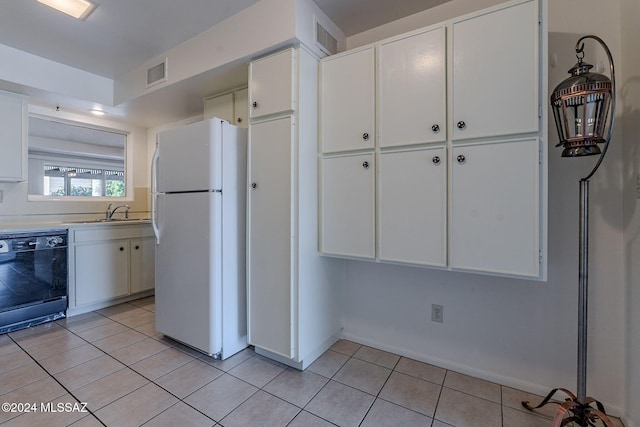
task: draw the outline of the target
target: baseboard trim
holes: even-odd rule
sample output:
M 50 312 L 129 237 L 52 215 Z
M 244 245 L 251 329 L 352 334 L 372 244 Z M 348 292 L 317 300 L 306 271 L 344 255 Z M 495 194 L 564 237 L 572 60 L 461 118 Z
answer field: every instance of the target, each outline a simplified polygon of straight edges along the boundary
M 112 300 L 78 306 L 72 308 L 68 308 L 66 312 L 67 317 L 71 317 L 89 312 L 98 310 L 123 303 L 155 295 L 155 290 L 154 289 L 118 298 Z

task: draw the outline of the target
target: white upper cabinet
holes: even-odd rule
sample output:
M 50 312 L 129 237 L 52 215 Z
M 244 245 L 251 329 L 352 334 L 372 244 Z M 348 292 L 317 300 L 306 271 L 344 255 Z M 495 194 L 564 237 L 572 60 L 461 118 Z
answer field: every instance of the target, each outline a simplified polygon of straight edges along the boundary
M 295 88 L 293 76 L 295 75 L 295 57 L 293 48 L 251 62 L 249 69 L 249 109 L 250 119 L 284 112 L 292 112 L 295 108 Z
M 203 112 L 204 119 L 209 119 L 215 117 L 225 120 L 233 124 L 234 114 L 234 105 L 233 92 L 205 99 L 204 102 L 204 114 Z
M 379 260 L 435 266 L 446 266 L 446 242 L 447 184 L 446 150 L 444 146 L 406 150 L 388 151 L 380 154 L 379 167 L 378 201 L 379 245 Z
M 477 143 L 454 146 L 451 158 L 451 226 L 450 263 L 453 268 L 536 278 L 539 274 L 540 252 L 540 232 L 539 143 L 537 137 L 520 140 L 495 143 Z
M 322 162 L 321 216 L 322 222 L 320 249 L 322 253 L 341 256 L 373 259 L 375 255 L 375 194 L 374 190 L 375 182 L 374 154 L 371 152 L 362 154 L 350 154 L 332 157 L 323 157 Z
M 539 66 L 538 5 L 536 1 L 527 1 L 457 21 L 452 23 L 452 114 L 451 121 L 452 139 L 456 140 L 538 132 L 539 120 Z
M 321 60 L 321 116 L 319 156 L 322 167 L 320 193 L 321 210 L 320 249 L 323 255 L 417 265 L 546 281 L 547 269 L 547 81 L 546 0 L 515 0 Z M 366 162 L 368 170 L 357 166 Z
M 378 87 L 379 141 L 380 147 L 388 147 L 422 143 L 446 141 L 446 49 L 445 28 L 441 27 L 383 43 L 379 47 Z
M 27 115 L 28 106 L 27 98 L 21 95 L 0 91 L 0 143 L 2 147 L 2 151 L 0 155 L 0 181 L 12 182 L 25 181 L 27 174 L 28 120 Z
M 234 121 L 230 123 L 240 127 L 247 128 L 249 123 L 248 122 L 249 109 L 248 108 L 248 88 L 243 88 L 245 89 L 238 90 L 234 92 Z
M 375 83 L 374 79 L 375 67 L 374 47 L 367 48 L 329 57 L 321 62 L 320 71 L 320 95 L 321 149 L 323 153 L 353 150 L 370 149 L 374 147 L 375 137 Z
M 248 127 L 248 87 L 231 92 L 212 96 L 204 99 L 204 109 L 203 118 L 208 119 L 214 117 L 223 119 L 236 126 L 246 128 Z

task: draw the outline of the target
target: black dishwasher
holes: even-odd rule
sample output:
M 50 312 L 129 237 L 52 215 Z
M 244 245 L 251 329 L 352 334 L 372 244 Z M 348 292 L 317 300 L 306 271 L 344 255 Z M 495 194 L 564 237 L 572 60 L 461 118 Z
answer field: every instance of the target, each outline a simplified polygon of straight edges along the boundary
M 64 317 L 67 307 L 67 288 L 68 282 L 67 259 L 67 230 L 50 230 L 46 231 L 11 233 L 0 233 L 0 334 L 32 326 Z

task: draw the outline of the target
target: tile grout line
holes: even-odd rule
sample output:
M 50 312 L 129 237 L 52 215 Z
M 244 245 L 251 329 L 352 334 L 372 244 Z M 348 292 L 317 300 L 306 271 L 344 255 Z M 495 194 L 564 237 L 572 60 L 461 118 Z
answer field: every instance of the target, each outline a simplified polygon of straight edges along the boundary
M 29 353 L 27 349 L 23 347 L 11 337 L 9 337 L 15 344 L 19 346 L 21 350 L 25 352 L 37 365 L 47 373 L 50 378 L 51 378 L 59 385 L 73 398 L 77 401 L 81 402 L 71 390 L 70 390 L 63 384 L 37 360 Z M 95 414 L 92 409 L 88 408 L 88 404 L 86 409 L 96 420 L 106 427 L 106 425 Z M 73 334 L 74 333 L 65 328 L 60 325 L 57 325 L 63 328 L 67 331 Z M 77 420 L 78 421 L 86 417 L 83 417 Z M 79 338 L 84 340 L 81 336 Z M 18 416 L 14 418 L 17 418 L 21 415 Z M 88 344 L 92 344 L 87 342 Z M 101 351 L 101 349 L 97 349 Z M 26 414 L 21 414 L 22 415 Z
M 389 380 L 395 369 L 400 361 L 401 357 L 398 357 L 398 360 L 394 364 L 384 382 L 376 394 L 374 400 L 371 405 L 366 412 L 363 417 L 359 424 L 360 427 L 368 415 L 378 399 L 387 400 L 380 398 L 380 394 Z M 371 362 L 361 359 L 354 357 L 357 352 L 350 358 L 354 358 L 357 360 L 362 360 L 377 366 L 382 366 Z M 345 364 L 350 360 L 349 358 Z M 432 420 L 433 423 L 433 417 Z M 408 409 L 410 408 L 405 408 Z
M 198 388 L 192 392 L 183 399 L 173 393 L 159 384 L 154 380 L 137 371 L 136 370 L 115 357 L 110 355 L 113 359 L 118 361 L 141 376 L 147 380 L 173 396 L 179 401 L 176 402 L 168 408 L 157 414 L 149 420 L 144 422 L 147 422 L 158 416 L 171 408 L 181 402 L 193 409 L 204 416 L 208 418 L 213 420 L 217 424 L 221 422 L 224 417 L 222 419 L 218 420 L 213 419 L 206 414 L 201 411 L 183 400 L 195 393 L 222 376 L 222 375 L 227 374 L 230 376 L 256 388 L 257 390 L 226 414 L 225 417 L 227 416 L 236 409 L 256 394 L 260 390 L 287 403 L 292 404 L 284 400 L 252 384 L 239 377 L 235 376 L 228 371 L 238 366 L 252 358 L 256 355 L 250 357 L 234 366 L 227 371 L 218 368 L 195 356 L 184 350 L 180 347 L 180 342 L 172 341 L 179 345 L 169 345 L 169 347 L 181 352 L 189 356 L 193 357 L 193 360 L 182 365 L 177 367 L 161 376 L 160 378 L 173 372 L 189 363 L 197 360 L 203 363 L 206 363 L 216 369 L 220 370 L 223 374 Z M 134 331 L 142 333 L 129 326 L 102 313 L 97 313 Z M 110 404 L 125 397 L 130 394 L 135 390 L 134 390 L 119 398 L 114 401 L 109 403 Z M 144 334 L 142 334 L 159 342 L 166 343 L 161 340 Z M 145 309 L 147 311 L 155 314 L 155 311 L 148 310 L 144 307 L 136 306 L 136 307 Z M 296 416 L 303 410 L 301 409 Z M 137 390 L 142 387 L 138 387 Z M 124 318 L 120 320 L 127 319 Z M 161 353 L 159 352 L 154 354 Z M 151 355 L 147 357 L 151 357 Z
M 133 390 L 120 397 L 109 403 L 100 408 L 101 409 L 129 395 L 145 386 L 150 383 L 155 385 L 170 394 L 177 399 L 177 402 L 168 407 L 145 422 L 146 423 L 157 417 L 171 408 L 181 402 L 193 409 L 207 418 L 212 420 L 214 423 L 218 424 L 218 422 L 191 405 L 170 391 L 163 387 L 154 380 L 146 376 L 142 373 L 136 370 L 129 365 L 110 354 L 108 355 L 113 358 L 113 359 L 123 364 L 126 368 L 131 370 L 142 377 L 148 381 L 148 383 Z M 167 348 L 173 348 L 189 356 L 193 357 L 193 360 L 177 367 L 158 378 L 160 378 L 171 373 L 187 364 L 199 359 L 186 352 L 182 351 L 182 349 L 171 345 Z M 126 327 L 132 330 L 142 334 L 146 336 L 159 342 L 162 342 L 155 338 L 137 331 L 133 328 L 118 321 L 113 319 L 107 315 L 101 313 L 97 313 L 100 315 Z M 155 311 L 148 310 L 144 307 L 136 306 L 135 304 L 131 304 L 138 308 L 141 308 L 155 315 Z M 194 393 L 212 382 L 216 380 L 214 379 L 206 384 L 189 394 L 190 395 Z M 161 352 L 166 350 L 162 350 L 158 352 L 146 357 L 150 357 Z M 130 345 L 125 346 L 121 348 L 127 348 Z M 226 371 L 221 370 L 223 374 L 227 372 Z M 133 343 L 129 345 L 135 344 Z

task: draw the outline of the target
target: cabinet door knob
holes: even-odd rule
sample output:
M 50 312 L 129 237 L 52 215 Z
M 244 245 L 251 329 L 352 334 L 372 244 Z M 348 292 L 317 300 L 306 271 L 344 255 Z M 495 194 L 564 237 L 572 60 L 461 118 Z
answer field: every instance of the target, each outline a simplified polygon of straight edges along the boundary
M 362 166 L 364 169 L 368 169 L 369 167 L 369 163 L 368 161 L 364 161 L 362 164 Z
M 252 106 L 254 109 L 258 107 L 258 105 L 257 101 L 254 101 L 252 104 Z
M 251 184 L 252 189 L 258 188 L 257 187 L 257 182 L 256 184 L 255 182 Z
M 438 156 L 434 156 L 432 159 L 433 164 L 435 165 L 439 165 L 441 161 L 440 157 Z
M 466 158 L 465 156 L 461 154 L 456 157 L 458 163 L 460 164 L 464 164 L 466 162 Z
M 466 123 L 463 121 L 459 121 L 457 124 L 457 128 L 460 129 L 464 129 L 466 127 Z
M 362 137 L 364 141 L 367 141 L 369 138 L 369 134 L 365 132 L 366 133 L 363 133 Z
M 119 249 L 120 251 L 124 251 L 124 247 L 120 247 Z
M 138 246 L 137 244 L 135 247 L 136 250 L 139 250 L 140 248 L 139 244 Z
M 240 118 L 237 118 L 237 122 L 240 123 L 242 122 L 242 118 L 238 117 Z
M 440 129 L 439 125 L 437 124 L 433 124 L 431 128 L 434 133 L 438 133 Z

